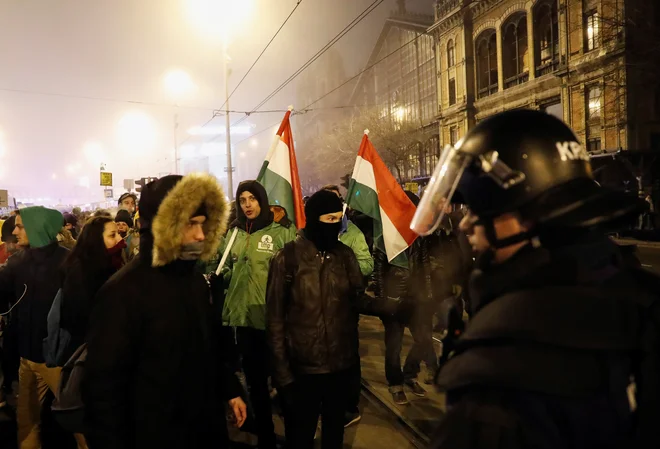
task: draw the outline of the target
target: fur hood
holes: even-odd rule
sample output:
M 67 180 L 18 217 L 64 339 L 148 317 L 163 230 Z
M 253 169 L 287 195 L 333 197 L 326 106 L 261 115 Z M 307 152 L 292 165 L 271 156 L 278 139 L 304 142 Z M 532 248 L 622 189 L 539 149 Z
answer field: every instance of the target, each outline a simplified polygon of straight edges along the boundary
M 203 227 L 205 236 L 204 247 L 201 259 L 206 261 L 216 254 L 220 240 L 226 229 L 229 211 L 228 204 L 223 191 L 215 178 L 207 174 L 191 174 L 185 176 L 171 188 L 162 201 L 154 218 L 151 225 L 151 233 L 153 237 L 153 244 L 151 265 L 155 267 L 164 266 L 178 259 L 181 254 L 182 234 L 192 215 L 204 203 L 207 213 L 207 219 Z

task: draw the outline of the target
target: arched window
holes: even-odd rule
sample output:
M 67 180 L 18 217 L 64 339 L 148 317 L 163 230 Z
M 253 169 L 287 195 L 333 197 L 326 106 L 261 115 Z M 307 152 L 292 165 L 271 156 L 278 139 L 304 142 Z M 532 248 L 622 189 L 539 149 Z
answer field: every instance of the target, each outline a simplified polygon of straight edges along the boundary
M 528 80 L 529 68 L 527 60 L 528 56 L 527 22 L 525 14 L 516 14 L 503 25 L 503 66 L 505 82 L 505 89 L 525 82 Z
M 455 53 L 454 42 L 453 40 L 449 40 L 447 44 L 447 66 L 452 68 L 455 64 Z
M 558 68 L 559 62 L 559 41 L 557 0 L 547 0 L 538 4 L 534 9 L 535 37 L 536 53 L 535 57 L 536 59 L 535 63 L 537 76 L 541 76 L 554 71 Z
M 496 31 L 492 28 L 481 33 L 476 41 L 477 65 L 477 75 L 478 97 L 482 98 L 492 94 L 498 91 L 497 47 Z

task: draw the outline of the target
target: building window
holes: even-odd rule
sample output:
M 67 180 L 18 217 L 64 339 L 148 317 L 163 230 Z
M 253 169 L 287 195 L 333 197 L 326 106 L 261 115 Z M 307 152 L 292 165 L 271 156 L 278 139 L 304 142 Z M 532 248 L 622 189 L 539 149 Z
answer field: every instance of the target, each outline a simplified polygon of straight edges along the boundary
M 557 0 L 549 0 L 538 4 L 534 11 L 536 56 L 536 61 L 535 61 L 537 76 L 541 76 L 556 70 L 559 62 L 559 42 L 558 21 Z
M 481 33 L 476 42 L 477 54 L 477 75 L 478 97 L 482 98 L 492 94 L 498 91 L 497 47 L 496 33 L 494 29 L 490 29 Z
M 585 41 L 585 45 L 586 51 L 590 51 L 598 48 L 600 39 L 599 15 L 594 9 L 585 15 L 584 32 Z
M 601 151 L 601 140 L 598 136 L 593 138 L 589 138 L 587 141 L 587 151 L 590 153 L 597 153 Z
M 586 89 L 587 109 L 587 120 L 589 121 L 596 120 L 600 119 L 601 115 L 602 104 L 601 97 L 601 88 L 597 86 L 593 86 Z
M 529 69 L 527 60 L 528 54 L 527 23 L 525 14 L 516 14 L 503 27 L 504 38 L 503 39 L 503 58 L 504 68 L 505 88 L 509 88 L 527 81 Z
M 455 64 L 455 51 L 454 44 L 453 40 L 450 40 L 447 45 L 447 63 L 448 67 L 453 67 Z
M 449 80 L 448 86 L 449 92 L 448 90 L 449 104 L 450 106 L 456 104 L 456 83 L 454 78 L 450 79 Z
M 453 146 L 457 143 L 459 139 L 458 134 L 458 126 L 451 126 L 450 129 L 450 144 Z

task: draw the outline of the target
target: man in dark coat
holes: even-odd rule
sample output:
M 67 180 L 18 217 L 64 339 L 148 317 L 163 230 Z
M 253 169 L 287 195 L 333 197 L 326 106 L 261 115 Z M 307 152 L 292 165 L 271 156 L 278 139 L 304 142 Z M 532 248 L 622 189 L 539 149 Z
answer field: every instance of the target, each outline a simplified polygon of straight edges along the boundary
M 139 256 L 110 279 L 98 293 L 97 304 L 90 321 L 85 381 L 83 385 L 83 398 L 86 405 L 87 435 L 91 449 L 170 448 L 227 447 L 223 401 L 228 401 L 241 426 L 246 416 L 246 406 L 240 398 L 241 388 L 236 377 L 224 364 L 222 342 L 217 341 L 216 326 L 211 309 L 209 288 L 203 276 L 194 269 L 198 261 L 208 259 L 215 251 L 225 228 L 228 211 L 224 194 L 214 178 L 208 175 L 189 175 L 185 177 L 171 175 L 148 184 L 143 191 L 140 203 L 141 238 Z
M 60 378 L 60 368 L 46 367 L 43 352 L 43 340 L 47 334 L 47 317 L 60 285 L 59 267 L 69 252 L 58 245 L 57 236 L 62 226 L 63 220 L 62 214 L 58 211 L 38 206 L 23 209 L 17 214 L 13 233 L 23 250 L 12 257 L 0 272 L 0 310 L 5 311 L 11 303 L 16 306 L 12 313 L 12 324 L 15 328 L 20 359 L 18 403 L 17 410 L 19 447 L 40 447 L 40 411 L 49 391 L 56 393 Z M 80 435 L 77 436 L 79 447 L 85 447 L 84 438 Z

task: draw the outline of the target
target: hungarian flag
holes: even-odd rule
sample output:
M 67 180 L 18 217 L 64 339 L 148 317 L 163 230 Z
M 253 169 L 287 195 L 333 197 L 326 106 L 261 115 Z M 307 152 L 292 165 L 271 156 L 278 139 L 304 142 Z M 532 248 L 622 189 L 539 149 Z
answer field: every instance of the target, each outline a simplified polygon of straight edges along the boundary
M 291 108 L 285 114 L 283 120 L 271 146 L 258 176 L 257 181 L 263 185 L 268 195 L 269 203 L 285 208 L 289 217 L 296 225 L 297 229 L 305 228 L 305 217 L 301 186 L 298 171 L 290 122 Z
M 408 261 L 405 251 L 414 241 L 418 235 L 410 229 L 410 224 L 415 213 L 416 208 L 392 175 L 368 138 L 368 130 L 366 130 L 361 143 L 348 191 L 347 202 L 350 207 L 372 218 L 374 222 L 374 246 L 386 254 L 389 262 L 394 265 L 408 268 Z

